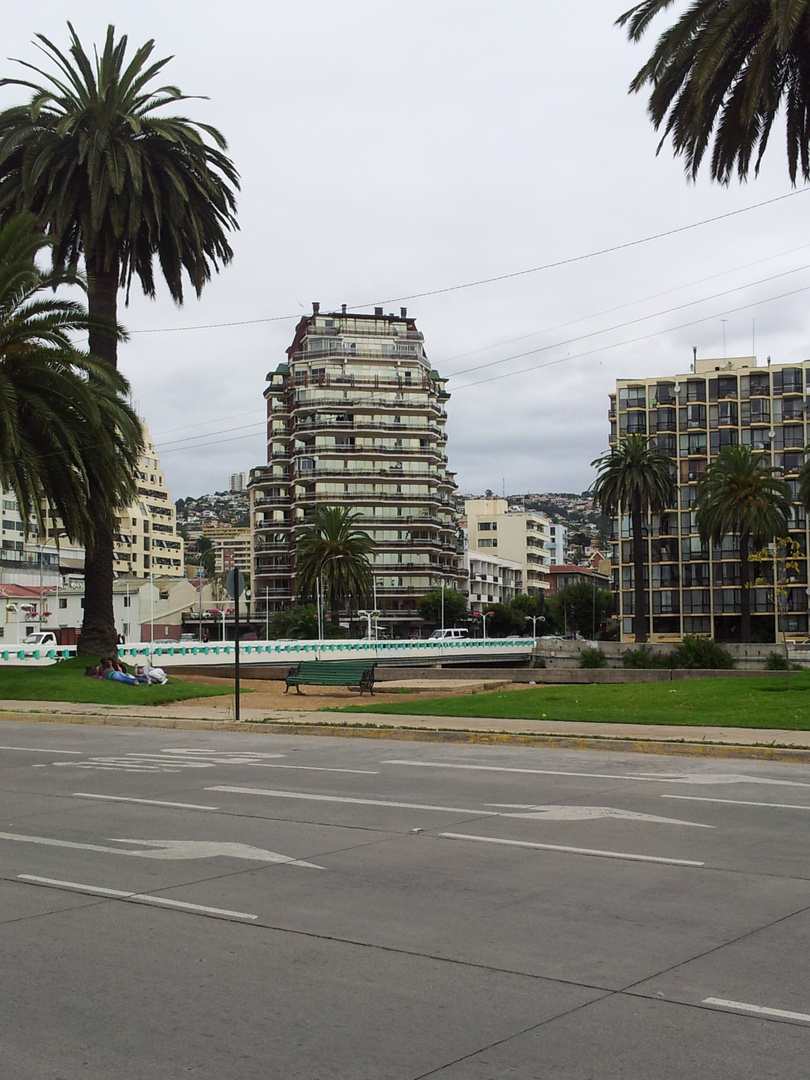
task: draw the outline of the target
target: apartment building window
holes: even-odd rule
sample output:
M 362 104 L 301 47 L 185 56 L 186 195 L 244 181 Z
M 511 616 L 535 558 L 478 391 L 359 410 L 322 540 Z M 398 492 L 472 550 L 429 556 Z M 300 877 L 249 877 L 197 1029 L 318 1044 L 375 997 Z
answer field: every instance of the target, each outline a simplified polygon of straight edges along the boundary
M 645 434 L 647 429 L 646 420 L 646 413 L 639 411 L 632 411 L 627 414 L 627 434 Z
M 619 406 L 621 410 L 630 409 L 641 409 L 646 408 L 646 388 L 643 384 L 620 389 L 619 394 Z
M 716 432 L 712 432 L 710 436 L 710 447 L 712 456 L 716 455 L 725 447 L 739 444 L 739 432 L 734 428 L 728 428 Z
M 493 548 L 498 546 L 498 542 L 497 539 L 483 539 L 479 541 L 479 546 L 482 548 Z
M 769 396 L 770 392 L 770 378 L 768 373 L 758 373 L 749 375 L 749 393 L 751 397 L 758 396 Z
M 710 584 L 709 564 L 701 562 L 684 564 L 683 569 L 683 584 L 685 588 L 704 587 L 708 587 Z
M 803 373 L 801 368 L 790 368 L 773 372 L 773 387 L 775 395 L 779 394 L 802 393 L 803 389 Z
M 686 386 L 686 398 L 687 402 L 702 402 L 706 400 L 706 386 L 704 380 L 688 380 Z
M 765 423 L 769 423 L 771 418 L 770 401 L 766 399 L 756 399 L 749 402 L 750 416 L 750 422 L 754 424 Z
M 656 418 L 657 428 L 659 432 L 664 431 L 676 431 L 676 408 L 658 408 Z
M 705 434 L 692 433 L 687 435 L 680 435 L 680 456 L 705 455 L 707 451 L 707 443 Z
M 708 589 L 684 589 L 682 596 L 682 610 L 684 614 L 701 613 L 708 611 L 710 608 L 710 593 Z
M 686 407 L 686 425 L 687 429 L 705 429 L 706 425 L 706 406 L 701 404 L 693 404 Z
M 721 401 L 718 405 L 718 422 L 721 426 L 738 425 L 738 407 L 736 401 Z
M 478 531 L 497 531 L 497 522 L 478 522 Z

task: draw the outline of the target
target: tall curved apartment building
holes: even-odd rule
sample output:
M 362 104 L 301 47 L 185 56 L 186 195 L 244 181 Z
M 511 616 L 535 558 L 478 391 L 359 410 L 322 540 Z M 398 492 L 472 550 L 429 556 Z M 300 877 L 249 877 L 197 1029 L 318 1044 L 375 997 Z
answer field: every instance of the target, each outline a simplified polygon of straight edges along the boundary
M 373 568 L 376 595 L 363 601 L 381 612 L 380 625 L 396 636 L 416 625 L 418 598 L 437 587 L 461 588 L 464 579 L 456 537 L 455 480 L 446 463 L 446 381 L 429 365 L 421 334 L 404 307 L 397 316 L 376 308 L 373 314 L 321 312 L 315 303 L 312 314 L 300 319 L 287 359 L 267 376 L 267 465 L 252 470 L 249 483 L 252 521 L 254 613 L 258 617 L 289 605 L 296 596 L 294 534 L 318 505 L 348 507 L 358 512 L 357 527 L 368 532 L 377 545 Z

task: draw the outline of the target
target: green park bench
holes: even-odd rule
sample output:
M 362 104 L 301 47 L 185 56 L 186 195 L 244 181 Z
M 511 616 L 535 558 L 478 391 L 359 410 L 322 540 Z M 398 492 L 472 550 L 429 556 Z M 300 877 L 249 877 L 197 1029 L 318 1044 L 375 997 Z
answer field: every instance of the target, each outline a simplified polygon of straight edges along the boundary
M 293 685 L 300 694 L 300 685 L 344 686 L 352 690 L 359 690 L 360 694 L 367 689 L 373 696 L 375 662 L 347 660 L 339 661 L 306 660 L 297 664 L 287 675 L 285 694 Z

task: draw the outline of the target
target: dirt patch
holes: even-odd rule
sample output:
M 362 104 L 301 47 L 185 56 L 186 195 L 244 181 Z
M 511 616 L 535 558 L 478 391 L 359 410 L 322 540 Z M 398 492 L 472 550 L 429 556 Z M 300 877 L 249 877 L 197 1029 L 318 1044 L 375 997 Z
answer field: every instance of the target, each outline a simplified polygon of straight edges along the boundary
M 410 697 L 421 701 L 425 699 L 467 695 L 488 690 L 525 689 L 524 685 L 492 680 L 470 682 L 455 686 L 450 680 L 435 686 L 425 685 L 429 680 L 419 681 L 419 685 L 377 684 L 373 696 L 366 692 L 361 695 L 346 688 L 309 686 L 302 689 L 299 695 L 293 688 L 286 694 L 284 680 L 254 680 L 242 678 L 239 683 L 243 689 L 252 691 L 241 698 L 243 708 L 300 711 L 314 711 L 360 703 L 367 704 L 404 702 Z M 214 686 L 233 687 L 233 680 L 201 675 L 178 675 L 170 677 L 179 680 Z M 203 699 L 207 707 L 225 710 L 233 709 L 233 698 L 223 697 Z

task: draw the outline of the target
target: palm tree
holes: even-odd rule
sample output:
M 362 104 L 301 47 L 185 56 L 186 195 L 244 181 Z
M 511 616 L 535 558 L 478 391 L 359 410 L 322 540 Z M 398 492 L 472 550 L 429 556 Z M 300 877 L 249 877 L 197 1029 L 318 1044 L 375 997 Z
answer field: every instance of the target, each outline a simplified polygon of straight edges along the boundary
M 22 86 L 34 92 L 28 104 L 0 111 L 0 219 L 20 211 L 35 212 L 51 242 L 54 268 L 84 266 L 88 284 L 89 351 L 114 369 L 117 365 L 117 292 L 122 286 L 128 295 L 135 276 L 147 296 L 155 296 L 154 257 L 175 301 L 182 303 L 184 272 L 198 296 L 214 270 L 231 261 L 232 251 L 225 234 L 236 227 L 234 191 L 239 177 L 225 153 L 227 143 L 216 129 L 180 116 L 163 116 L 163 107 L 189 99 L 175 87 L 154 85 L 169 59 L 151 61 L 155 42 L 149 41 L 127 59 L 127 39 L 108 27 L 104 49 L 91 60 L 70 23 L 69 57 L 43 35 L 37 35 L 38 47 L 55 70 L 47 72 L 29 63 L 17 61 L 42 80 L 1 79 L 0 86 Z M 93 553 L 86 562 L 86 603 L 79 651 L 89 654 L 114 650 L 116 636 L 112 607 L 113 535 L 105 519 L 105 493 L 94 489 L 89 498 L 89 510 L 97 524 Z
M 295 534 L 297 590 L 300 598 L 306 600 L 316 596 L 319 581 L 323 583 L 324 601 L 328 600 L 333 625 L 338 626 L 340 600 L 345 597 L 370 597 L 373 591 L 373 576 L 369 557 L 375 550 L 374 542 L 367 532 L 354 528 L 359 512 L 343 507 L 318 507 Z
M 750 551 L 752 542 L 757 546 L 787 535 L 793 497 L 788 484 L 778 476 L 778 469 L 767 464 L 765 456 L 754 453 L 745 445 L 725 446 L 699 479 L 695 503 L 697 528 L 702 542 L 720 543 L 724 537 L 735 534 L 739 536 L 741 609 L 741 641 L 750 641 L 751 622 L 750 609 Z
M 134 472 L 142 442 L 140 420 L 122 397 L 130 388 L 121 375 L 74 346 L 71 336 L 88 329 L 88 316 L 81 304 L 55 297 L 52 290 L 66 281 L 73 283 L 72 275 L 45 274 L 36 267 L 36 256 L 48 244 L 33 215 L 19 215 L 0 226 L 0 486 L 15 493 L 24 522 L 34 516 L 41 534 L 44 530 L 45 512 L 60 519 L 67 535 L 75 541 L 92 547 L 94 535 L 87 507 L 91 489 L 104 485 L 108 526 L 114 527 L 115 509 L 130 502 L 135 492 Z
M 752 161 L 757 174 L 777 113 L 784 111 L 790 180 L 795 184 L 798 171 L 806 182 L 810 179 L 810 0 L 693 0 L 677 21 L 660 35 L 650 58 L 629 85 L 633 93 L 651 85 L 648 112 L 657 130 L 664 127 L 659 149 L 670 135 L 675 154 L 685 157 L 687 175 L 694 180 L 712 139 L 711 176 L 726 184 L 736 170 L 741 181 L 747 177 Z M 630 41 L 638 42 L 656 16 L 671 6 L 673 0 L 642 0 L 620 17 L 619 24 L 627 27 Z
M 652 513 L 660 513 L 676 504 L 677 490 L 672 474 L 673 465 L 670 459 L 658 452 L 646 435 L 632 434 L 623 438 L 617 446 L 591 463 L 599 472 L 591 490 L 594 503 L 608 516 L 629 511 L 631 522 L 634 573 L 634 604 L 633 629 L 636 643 L 647 642 L 647 600 L 645 588 L 645 567 L 647 562 L 643 532 L 644 518 Z

